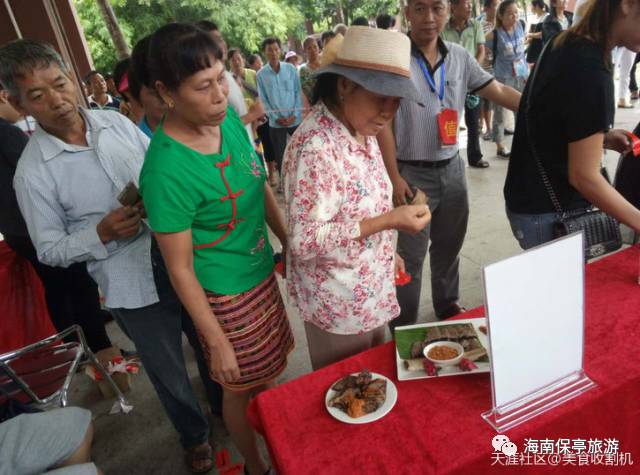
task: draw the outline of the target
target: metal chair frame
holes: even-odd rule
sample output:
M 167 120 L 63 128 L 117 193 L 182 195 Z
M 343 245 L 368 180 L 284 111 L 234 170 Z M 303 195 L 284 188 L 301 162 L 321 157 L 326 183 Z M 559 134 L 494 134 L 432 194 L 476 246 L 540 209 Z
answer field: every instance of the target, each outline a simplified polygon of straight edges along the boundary
M 82 329 L 78 325 L 74 325 L 61 332 L 19 349 L 0 355 L 0 368 L 18 387 L 22 391 L 31 398 L 33 402 L 43 406 L 49 405 L 58 400 L 61 407 L 66 407 L 68 403 L 68 391 L 72 380 L 80 364 L 81 359 L 85 355 L 101 374 L 116 394 L 122 412 L 127 413 L 126 407 L 130 407 L 128 402 L 116 384 L 88 346 Z M 39 397 L 29 386 L 9 365 L 12 361 L 49 346 L 54 350 L 75 350 L 76 353 L 61 387 L 50 395 L 44 398 Z M 79 337 L 79 342 L 62 343 L 58 345 L 52 346 L 55 342 L 75 333 Z M 45 369 L 53 369 L 62 365 L 57 365 Z

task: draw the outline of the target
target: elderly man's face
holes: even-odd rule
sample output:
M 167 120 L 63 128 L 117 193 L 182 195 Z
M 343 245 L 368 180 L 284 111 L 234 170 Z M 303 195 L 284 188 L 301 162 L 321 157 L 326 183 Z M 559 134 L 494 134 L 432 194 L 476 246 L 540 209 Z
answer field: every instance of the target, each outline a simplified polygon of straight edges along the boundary
M 281 50 L 278 44 L 274 42 L 266 45 L 264 52 L 267 59 L 269 63 L 273 64 L 277 63 L 280 59 L 281 55 Z
M 0 89 L 0 116 L 11 123 L 15 123 L 21 119 L 21 115 L 11 104 L 9 100 L 9 96 L 7 90 Z
M 436 39 L 443 30 L 448 18 L 448 3 L 444 0 L 409 0 L 409 3 L 405 10 L 406 16 L 411 26 L 411 35 L 414 41 L 420 46 L 425 45 Z
M 25 115 L 32 115 L 44 129 L 56 135 L 56 131 L 65 131 L 77 122 L 79 115 L 77 100 L 77 89 L 67 73 L 63 71 L 56 65 L 51 65 L 45 68 L 36 68 L 16 80 L 19 90 L 19 96 L 10 98 L 15 108 Z
M 472 12 L 472 4 L 470 0 L 457 0 L 457 3 L 451 3 L 451 13 L 452 17 L 461 20 L 469 20 L 471 16 Z
M 107 84 L 104 78 L 101 74 L 97 73 L 98 74 L 93 74 L 90 78 L 90 84 L 93 96 L 101 95 L 107 92 Z

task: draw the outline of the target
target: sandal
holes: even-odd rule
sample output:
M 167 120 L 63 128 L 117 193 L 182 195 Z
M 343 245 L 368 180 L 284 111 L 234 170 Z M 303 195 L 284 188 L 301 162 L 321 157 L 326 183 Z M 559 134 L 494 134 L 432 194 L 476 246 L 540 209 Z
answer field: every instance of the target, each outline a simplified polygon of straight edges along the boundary
M 212 449 L 208 442 L 188 449 L 187 448 L 185 456 L 185 461 L 192 473 L 204 473 L 208 472 L 214 468 L 214 461 L 212 453 Z M 201 462 L 210 462 L 206 464 Z
M 504 148 L 499 148 L 497 151 L 497 156 L 501 158 L 508 159 L 510 158 L 511 152 Z
M 629 103 L 626 99 L 622 99 L 618 101 L 618 103 L 617 107 L 619 108 L 626 109 L 630 109 L 634 108 L 633 104 Z

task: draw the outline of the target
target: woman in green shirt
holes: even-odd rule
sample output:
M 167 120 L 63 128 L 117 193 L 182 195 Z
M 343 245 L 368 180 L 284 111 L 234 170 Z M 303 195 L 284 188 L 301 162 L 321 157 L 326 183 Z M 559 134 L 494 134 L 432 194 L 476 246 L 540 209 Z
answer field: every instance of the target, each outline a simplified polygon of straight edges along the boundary
M 267 224 L 285 247 L 286 241 L 285 227 L 274 197 L 265 180 L 265 171 L 238 116 L 227 105 L 228 85 L 225 78 L 221 51 L 207 34 L 190 25 L 170 24 L 154 33 L 149 53 L 151 78 L 169 111 L 155 133 L 146 156 L 140 179 L 141 190 L 150 225 L 155 233 L 176 292 L 196 325 L 212 377 L 224 387 L 223 416 L 232 438 L 245 459 L 247 471 L 253 475 L 263 475 L 268 469 L 259 454 L 254 433 L 246 419 L 246 410 L 250 397 L 270 383 L 284 370 L 288 353 L 293 349 L 293 338 L 273 271 L 273 260 L 267 232 Z

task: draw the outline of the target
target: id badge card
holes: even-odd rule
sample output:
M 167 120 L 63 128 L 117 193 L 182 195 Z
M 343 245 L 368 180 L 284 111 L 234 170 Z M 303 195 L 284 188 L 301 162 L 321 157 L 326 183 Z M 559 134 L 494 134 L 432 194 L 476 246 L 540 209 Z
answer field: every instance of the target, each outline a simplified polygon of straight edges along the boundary
M 527 77 L 528 73 L 529 72 L 527 63 L 523 60 L 517 60 L 519 61 L 514 61 L 513 65 L 514 71 L 516 77 Z
M 504 46 L 505 50 L 504 51 L 505 56 L 512 56 L 516 53 L 512 44 L 507 42 Z
M 457 141 L 458 123 L 458 112 L 453 109 L 444 109 L 437 115 L 437 119 L 440 137 L 442 145 L 448 146 L 449 145 L 456 145 Z

